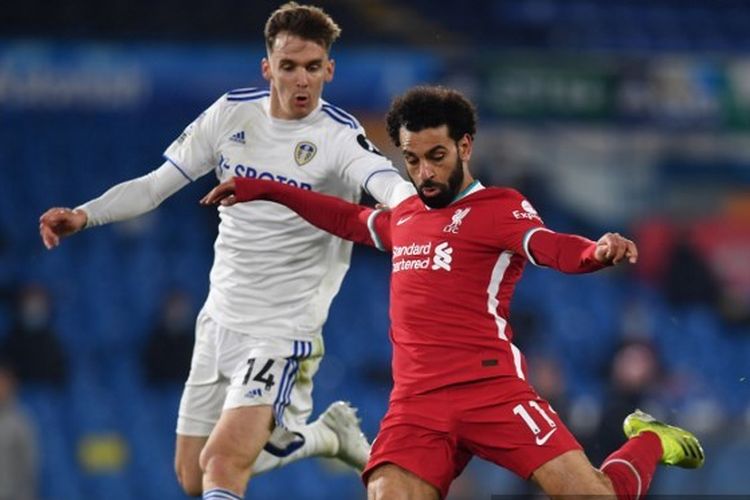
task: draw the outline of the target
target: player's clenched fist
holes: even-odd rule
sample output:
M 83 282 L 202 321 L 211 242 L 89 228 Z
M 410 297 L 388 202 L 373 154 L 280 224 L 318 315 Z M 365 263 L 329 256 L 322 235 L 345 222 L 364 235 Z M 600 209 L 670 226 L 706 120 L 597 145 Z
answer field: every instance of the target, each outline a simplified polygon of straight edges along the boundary
M 632 264 L 636 264 L 638 257 L 638 251 L 634 242 L 622 236 L 618 233 L 605 233 L 596 243 L 596 247 L 594 256 L 599 262 L 609 265 L 616 265 L 625 259 Z
M 88 219 L 87 214 L 81 210 L 72 210 L 68 208 L 55 207 L 46 211 L 39 219 L 39 229 L 42 240 L 47 249 L 51 249 L 59 245 L 60 238 L 70 235 L 84 228 Z

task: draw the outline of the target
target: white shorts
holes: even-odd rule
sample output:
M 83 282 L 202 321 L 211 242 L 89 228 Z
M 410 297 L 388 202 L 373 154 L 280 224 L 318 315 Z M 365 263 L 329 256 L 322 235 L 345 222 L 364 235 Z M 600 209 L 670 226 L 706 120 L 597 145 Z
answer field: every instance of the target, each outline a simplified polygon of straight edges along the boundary
M 189 436 L 208 436 L 219 419 L 222 410 L 245 406 L 272 405 L 277 427 L 271 440 L 283 443 L 293 436 L 283 434 L 305 425 L 312 411 L 312 379 L 325 352 L 321 334 L 308 341 L 274 338 L 260 338 L 226 329 L 218 324 L 202 309 L 196 321 L 196 336 L 190 372 L 183 391 L 178 414 L 177 434 Z

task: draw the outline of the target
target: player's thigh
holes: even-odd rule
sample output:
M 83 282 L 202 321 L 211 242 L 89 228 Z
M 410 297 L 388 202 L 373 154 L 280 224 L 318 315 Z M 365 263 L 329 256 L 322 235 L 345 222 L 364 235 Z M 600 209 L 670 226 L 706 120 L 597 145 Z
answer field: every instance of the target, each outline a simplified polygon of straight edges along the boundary
M 218 457 L 224 460 L 229 460 L 237 466 L 249 469 L 267 442 L 273 428 L 272 408 L 266 404 L 261 406 L 250 406 L 227 409 L 223 411 L 219 420 L 204 446 L 200 459 L 202 469 L 206 470 L 212 460 Z
M 524 479 L 529 479 L 536 470 L 543 465 L 568 452 L 583 449 L 548 403 L 539 397 L 532 391 L 528 391 L 528 399 L 523 397 L 506 402 L 502 397 L 493 402 L 494 395 L 487 392 L 488 387 L 498 394 L 502 394 L 502 387 L 498 388 L 491 384 L 478 384 L 474 387 L 464 388 L 453 392 L 453 402 L 460 410 L 459 428 L 458 433 L 460 443 L 477 456 L 506 468 Z
M 288 401 L 287 397 L 302 361 L 294 357 L 264 356 L 254 354 L 259 352 L 255 339 L 244 335 L 228 333 L 220 347 L 220 362 L 222 375 L 230 377 L 220 417 L 207 442 L 201 460 L 204 471 L 209 460 L 217 456 L 227 457 L 244 467 L 250 467 L 266 444 L 275 426 L 280 422 L 277 416 Z
M 583 451 L 573 450 L 559 456 L 544 464 L 534 471 L 532 478 L 546 494 L 553 498 L 563 498 L 570 499 L 580 497 L 592 498 L 590 496 L 613 496 L 614 492 L 610 481 L 605 474 L 593 467 Z
M 227 383 L 222 409 L 221 421 L 234 410 L 263 407 L 262 413 L 268 412 L 276 428 L 271 436 L 273 443 L 268 443 L 270 452 L 284 455 L 291 449 L 299 446 L 300 436 L 291 431 L 299 425 L 304 424 L 312 409 L 312 376 L 316 370 L 322 353 L 322 343 L 316 344 L 312 341 L 290 340 L 279 338 L 261 338 L 221 328 L 217 344 L 218 371 Z M 248 447 L 253 459 L 257 456 L 256 448 L 267 443 L 270 434 L 262 426 L 257 434 L 253 434 L 253 446 Z M 224 446 L 217 448 L 212 446 L 204 455 L 208 457 L 228 448 Z M 298 388 L 301 378 L 304 388 Z M 248 411 L 254 415 L 259 412 Z
M 381 484 L 380 491 L 385 486 L 391 487 L 394 483 L 398 484 L 411 478 L 417 478 L 421 481 L 415 484 L 427 484 L 442 497 L 446 496 L 452 482 L 466 466 L 472 456 L 464 449 L 458 447 L 456 439 L 452 431 L 451 415 L 442 399 L 425 396 L 391 402 L 372 447 L 370 457 L 362 477 L 369 490 L 369 484 L 378 469 L 381 476 L 388 472 Z M 409 474 L 394 474 L 392 467 L 380 469 L 386 465 L 395 466 Z
M 286 422 L 284 417 L 292 401 L 292 397 L 300 372 L 300 368 L 306 365 L 307 359 L 292 356 L 274 355 L 266 356 L 252 354 L 248 357 L 244 355 L 236 361 L 231 370 L 225 373 L 231 373 L 223 407 L 223 411 L 237 408 L 261 406 L 269 406 L 278 425 L 285 426 Z
M 367 500 L 439 500 L 440 494 L 437 488 L 409 471 L 391 463 L 386 463 L 376 467 L 369 475 L 367 486 Z
M 277 426 L 283 428 L 292 428 L 304 424 L 312 411 L 312 378 L 317 370 L 322 354 L 322 342 L 278 339 L 259 339 L 240 334 L 227 334 L 220 347 L 220 372 L 229 379 L 223 410 L 234 408 L 264 405 L 271 405 Z

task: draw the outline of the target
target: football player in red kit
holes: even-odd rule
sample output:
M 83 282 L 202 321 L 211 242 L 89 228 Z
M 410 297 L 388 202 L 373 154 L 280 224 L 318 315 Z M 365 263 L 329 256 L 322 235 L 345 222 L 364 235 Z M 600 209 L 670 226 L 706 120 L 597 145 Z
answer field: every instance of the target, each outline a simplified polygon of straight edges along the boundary
M 284 204 L 318 227 L 346 239 L 392 252 L 390 312 L 394 386 L 388 407 L 363 476 L 370 499 L 433 499 L 445 497 L 451 483 L 474 454 L 533 480 L 550 496 L 583 495 L 616 495 L 620 498 L 636 498 L 646 493 L 658 462 L 690 468 L 701 466 L 705 457 L 698 441 L 690 432 L 661 423 L 639 410 L 627 417 L 623 428 L 630 439 L 598 468 L 592 466 L 574 437 L 547 402 L 539 397 L 528 381 L 524 356 L 512 342 L 513 334 L 508 321 L 512 293 L 526 262 L 568 273 L 587 273 L 624 262 L 636 263 L 638 256 L 636 244 L 616 233 L 606 233 L 595 242 L 576 235 L 558 233 L 546 228 L 539 214 L 521 194 L 510 188 L 485 187 L 472 177 L 469 167 L 477 119 L 473 107 L 460 93 L 440 87 L 416 87 L 394 101 L 387 118 L 389 136 L 404 155 L 407 172 L 418 193 L 389 210 L 377 210 L 269 181 L 234 179 L 217 186 L 201 201 L 205 204 L 228 204 L 261 199 Z

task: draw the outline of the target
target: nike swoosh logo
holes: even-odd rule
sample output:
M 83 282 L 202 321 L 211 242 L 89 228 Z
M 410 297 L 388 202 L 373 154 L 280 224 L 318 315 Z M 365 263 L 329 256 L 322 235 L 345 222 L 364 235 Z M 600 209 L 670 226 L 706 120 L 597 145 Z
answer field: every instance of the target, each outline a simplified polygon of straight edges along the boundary
M 399 219 L 396 223 L 397 226 L 399 226 L 403 224 L 413 217 L 413 215 L 411 215 L 409 216 L 403 217 Z
M 539 447 L 540 446 L 544 445 L 549 439 L 558 429 L 559 428 L 554 428 L 544 436 L 540 438 L 541 437 L 536 437 L 536 443 Z

